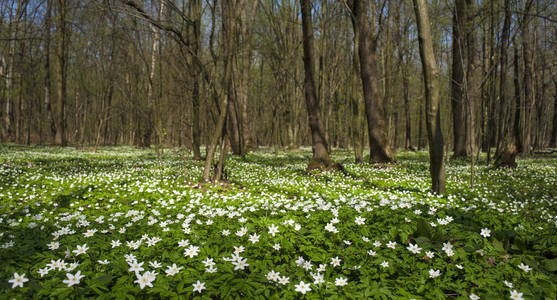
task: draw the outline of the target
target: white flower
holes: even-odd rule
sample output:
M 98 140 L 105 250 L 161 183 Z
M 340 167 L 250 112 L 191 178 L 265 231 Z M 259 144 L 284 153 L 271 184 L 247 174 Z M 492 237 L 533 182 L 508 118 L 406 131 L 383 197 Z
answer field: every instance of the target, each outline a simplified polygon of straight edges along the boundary
M 269 231 L 268 229 L 269 234 L 270 234 L 274 237 L 276 233 L 279 233 L 279 227 L 277 225 L 273 224 L 269 226 Z
M 150 272 L 146 272 L 142 275 L 141 275 L 138 273 L 136 273 L 137 278 L 134 282 L 139 284 L 141 289 L 142 289 L 146 286 L 151 287 L 153 287 L 152 283 L 155 279 L 156 275 L 155 275 Z
M 278 251 L 278 249 L 279 251 L 281 247 L 280 244 L 276 243 L 273 245 L 273 249 Z
M 513 284 L 512 283 L 505 280 L 504 279 L 504 284 L 509 288 L 513 288 Z
M 331 223 L 327 223 L 326 227 L 325 225 L 325 230 L 330 232 L 337 233 L 338 233 L 338 231 L 335 226 Z
M 309 291 L 311 291 L 310 285 L 309 283 L 305 283 L 302 281 L 300 281 L 300 283 L 296 285 L 295 286 L 296 289 L 294 290 L 303 294 L 304 294 Z
M 217 268 L 213 266 L 210 266 L 206 268 L 205 271 L 209 273 L 215 273 L 217 270 Z
M 528 272 L 532 269 L 529 266 L 522 263 L 517 267 L 523 270 L 524 272 Z
M 49 272 L 49 268 L 47 267 L 41 269 L 39 269 L 38 272 L 41 276 L 42 278 L 45 274 L 46 276 Z
M 510 298 L 514 300 L 524 300 L 523 296 L 522 298 L 523 293 L 519 293 L 515 290 L 514 290 L 509 293 L 511 293 Z
M 373 246 L 375 247 L 379 247 L 383 244 L 379 241 L 374 241 Z
M 92 229 L 88 230 L 84 233 L 83 232 L 84 237 L 91 237 L 98 231 L 95 229 Z
M 340 266 L 341 259 L 337 257 L 331 258 L 331 265 L 335 267 L 338 266 Z
M 283 285 L 285 285 L 289 283 L 289 277 L 283 276 L 279 279 L 279 281 L 278 282 Z
M 368 250 L 367 254 L 371 256 L 376 256 L 377 253 L 375 251 L 370 249 L 371 250 Z
M 222 232 L 221 232 L 223 236 L 227 236 L 231 233 L 230 232 L 229 230 L 222 230 Z
M 485 228 L 481 229 L 481 231 L 480 235 L 481 235 L 486 238 L 489 237 L 490 237 L 490 232 L 491 232 L 488 228 Z
M 439 276 L 440 276 L 440 270 L 436 270 L 430 269 L 429 272 L 429 277 L 431 278 L 435 278 Z
M 12 283 L 12 288 L 20 287 L 23 288 L 23 283 L 30 281 L 26 278 L 25 277 L 25 273 L 24 273 L 21 275 L 17 274 L 19 273 L 14 273 L 14 278 L 9 280 L 9 281 L 7 282 Z
M 88 249 L 89 249 L 85 243 L 84 245 L 80 246 L 81 245 L 77 245 L 77 249 L 72 251 L 72 252 L 76 254 L 76 255 L 85 254 Z
M 67 278 L 66 280 L 63 280 L 63 283 L 67 284 L 69 288 L 70 287 L 74 285 L 78 285 L 83 277 L 85 277 L 85 275 L 81 275 L 80 271 L 78 271 L 75 275 L 68 273 L 66 274 Z
M 161 267 L 162 265 L 162 264 L 156 261 L 151 261 L 153 262 L 149 262 L 149 264 L 151 267 L 156 269 Z
M 432 251 L 428 251 L 425 253 L 426 257 L 429 257 L 427 258 L 432 259 L 434 257 L 434 253 Z
M 236 232 L 236 235 L 240 237 L 244 236 L 247 232 L 247 228 L 246 227 L 242 227 L 239 231 Z
M 251 244 L 254 244 L 258 242 L 259 241 L 259 237 L 261 237 L 255 233 L 253 235 L 252 233 L 249 237 L 249 241 L 253 243 Z
M 324 279 L 324 278 L 323 274 L 317 273 L 313 273 L 311 274 L 314 279 L 314 284 L 317 285 L 318 285 L 325 282 Z
M 167 270 L 165 272 L 167 276 L 173 276 L 179 272 L 183 267 L 178 267 L 175 263 L 171 266 L 168 266 Z
M 129 272 L 135 272 L 137 273 L 144 270 L 145 269 L 141 266 L 144 264 L 143 262 L 139 263 L 135 261 L 133 261 L 129 263 L 130 267 Z
M 178 242 L 178 246 L 180 247 L 184 247 L 184 248 L 188 246 L 189 246 L 189 240 L 182 240 Z
M 201 293 L 205 288 L 205 284 L 204 282 L 200 282 L 198 279 L 197 282 L 193 284 L 193 292 L 197 292 Z
M 380 265 L 384 268 L 390 267 L 389 266 L 389 262 L 385 261 L 383 261 Z
M 358 216 L 357 218 L 356 216 L 355 223 L 358 225 L 364 225 L 365 223 L 365 221 L 366 219 L 360 216 Z
M 343 286 L 347 284 L 347 279 L 343 277 L 340 277 L 335 279 L 335 285 L 338 286 Z
M 198 255 L 199 249 L 199 247 L 191 245 L 190 246 L 190 247 L 186 249 L 185 250 L 184 255 L 189 257 L 192 258 Z
M 250 265 L 247 263 L 247 259 L 241 257 L 231 263 L 235 266 L 234 269 L 235 270 L 244 270 L 245 268 L 246 267 Z
M 386 246 L 389 248 L 394 249 L 395 249 L 397 243 L 393 241 L 389 241 Z
M 98 260 L 98 263 L 104 265 L 106 265 L 110 263 L 110 260 L 109 262 L 106 258 L 105 260 Z
M 462 265 L 458 264 L 456 264 L 455 267 L 461 270 L 464 268 Z
M 271 270 L 266 276 L 266 278 L 270 281 L 278 281 L 280 278 L 280 273 L 278 272 L 273 271 L 275 270 Z
M 205 267 L 210 267 L 215 265 L 214 260 L 212 258 L 208 257 L 203 261 L 201 262 L 203 263 Z
M 121 244 L 119 240 L 112 240 L 111 243 L 112 248 L 119 247 Z
M 469 298 L 472 300 L 478 300 L 481 298 L 473 293 L 469 295 Z
M 48 246 L 50 250 L 54 250 L 58 249 L 60 245 L 59 242 L 52 242 L 47 245 Z
M 409 251 L 415 254 L 416 254 L 420 253 L 422 249 L 417 246 L 419 245 L 415 244 L 411 244 L 411 242 L 407 248 Z

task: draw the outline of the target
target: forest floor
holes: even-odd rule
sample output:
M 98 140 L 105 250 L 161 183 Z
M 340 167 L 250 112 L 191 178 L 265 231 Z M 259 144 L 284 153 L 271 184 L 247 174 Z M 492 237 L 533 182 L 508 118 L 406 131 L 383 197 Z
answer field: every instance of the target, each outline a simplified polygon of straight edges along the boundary
M 354 164 L 351 152 L 337 150 L 332 156 L 335 161 L 342 162 L 348 173 L 307 173 L 306 168 L 311 149 L 289 152 L 248 154 L 245 158 L 230 156 L 226 166 L 227 185 L 198 185 L 203 164 L 168 148 L 161 156 L 152 151 L 124 147 L 88 149 L 6 146 L 0 146 L 0 298 L 151 298 L 260 299 L 325 298 L 367 299 L 373 298 L 428 299 L 456 298 L 485 299 L 556 299 L 557 292 L 557 157 L 550 157 L 519 160 L 517 169 L 490 170 L 480 158 L 475 169 L 475 187 L 470 189 L 470 161 L 453 159 L 447 166 L 447 195 L 441 196 L 430 194 L 427 152 L 399 152 L 393 165 Z

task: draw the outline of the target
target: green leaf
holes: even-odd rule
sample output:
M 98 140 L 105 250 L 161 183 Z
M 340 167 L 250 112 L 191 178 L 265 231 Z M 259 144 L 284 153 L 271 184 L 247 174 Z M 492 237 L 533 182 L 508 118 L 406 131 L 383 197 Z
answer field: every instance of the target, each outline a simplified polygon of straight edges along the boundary
M 502 242 L 496 239 L 493 239 L 492 244 L 495 249 L 496 250 L 500 252 L 505 252 L 505 250 Z
M 557 271 L 557 258 L 552 258 L 554 259 L 548 259 L 544 260 L 544 268 L 549 271 L 552 272 L 553 272 Z

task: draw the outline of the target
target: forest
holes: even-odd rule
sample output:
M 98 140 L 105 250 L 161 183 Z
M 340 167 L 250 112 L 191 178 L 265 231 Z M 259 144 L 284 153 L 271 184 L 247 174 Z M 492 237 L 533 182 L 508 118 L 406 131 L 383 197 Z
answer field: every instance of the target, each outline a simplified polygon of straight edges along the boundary
M 0 298 L 47 298 L 298 299 L 555 299 L 557 292 L 557 2 L 547 0 L 1 0 L 0 9 Z

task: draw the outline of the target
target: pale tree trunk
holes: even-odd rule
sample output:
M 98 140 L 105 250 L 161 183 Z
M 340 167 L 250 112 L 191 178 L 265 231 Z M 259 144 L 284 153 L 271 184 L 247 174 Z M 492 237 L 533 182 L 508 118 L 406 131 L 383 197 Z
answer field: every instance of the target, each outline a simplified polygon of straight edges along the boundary
M 360 75 L 362 82 L 369 136 L 370 148 L 370 161 L 375 162 L 390 162 L 394 161 L 394 153 L 390 146 L 387 135 L 387 128 L 384 116 L 383 105 L 378 92 L 378 78 L 376 61 L 377 37 L 374 26 L 374 19 L 370 24 L 368 13 L 368 7 L 359 0 L 353 0 L 350 4 L 352 12 L 352 19 L 355 36 L 358 36 L 360 68 Z
M 425 0 L 413 0 L 414 7 L 418 28 L 420 55 L 422 63 L 425 92 L 426 106 L 427 113 L 426 118 L 429 145 L 430 165 L 430 170 L 432 181 L 432 190 L 436 193 L 441 194 L 445 192 L 445 182 L 443 138 L 440 121 L 439 75 L 433 49 L 429 19 Z
M 301 7 L 302 21 L 303 45 L 305 77 L 304 85 L 305 89 L 305 96 L 312 142 L 313 157 L 308 166 L 309 169 L 320 168 L 329 168 L 335 165 L 329 157 L 327 141 L 323 129 L 320 113 L 319 99 L 317 97 L 314 75 L 315 66 L 314 57 L 313 32 L 311 17 L 311 0 L 300 0 Z
M 59 21 L 58 26 L 57 56 L 58 60 L 58 78 L 57 109 L 58 113 L 57 116 L 58 124 L 56 127 L 55 143 L 62 146 L 66 146 L 67 142 L 66 137 L 66 125 L 65 106 L 67 90 L 67 80 L 66 76 L 67 66 L 67 61 L 66 53 L 68 41 L 67 25 L 66 16 L 68 7 L 67 6 L 67 0 L 58 0 L 58 17 Z
M 56 134 L 56 129 L 55 122 L 53 117 L 51 104 L 50 99 L 51 87 L 50 64 L 50 48 L 51 36 L 50 32 L 51 28 L 51 22 L 52 0 L 47 0 L 47 9 L 45 19 L 45 63 L 44 67 L 45 71 L 45 77 L 44 96 L 45 108 L 47 116 L 47 119 L 50 131 L 50 142 L 54 142 Z
M 147 98 L 147 111 L 145 131 L 143 137 L 143 147 L 150 147 L 152 138 L 152 134 L 154 129 L 154 113 L 153 84 L 157 63 L 158 50 L 160 42 L 160 30 L 156 26 L 152 25 L 152 30 L 154 35 L 152 47 L 151 58 L 150 71 L 148 79 Z M 164 11 L 165 3 L 164 1 L 160 1 L 159 20 L 161 19 Z

